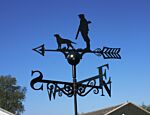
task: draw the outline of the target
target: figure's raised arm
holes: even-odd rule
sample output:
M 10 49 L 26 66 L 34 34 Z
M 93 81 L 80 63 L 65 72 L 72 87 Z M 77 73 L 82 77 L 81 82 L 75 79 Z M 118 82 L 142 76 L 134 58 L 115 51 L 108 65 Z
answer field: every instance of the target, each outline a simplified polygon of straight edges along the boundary
M 90 21 L 88 21 L 88 24 L 93 23 Z
M 80 28 L 79 30 L 79 26 L 78 28 L 75 39 L 77 39 L 79 34 Z

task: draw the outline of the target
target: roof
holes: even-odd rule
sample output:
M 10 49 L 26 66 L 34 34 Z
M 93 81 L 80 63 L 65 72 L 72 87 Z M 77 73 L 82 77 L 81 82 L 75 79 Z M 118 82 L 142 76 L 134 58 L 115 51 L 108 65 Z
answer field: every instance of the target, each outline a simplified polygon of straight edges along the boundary
M 130 105 L 134 106 L 143 111 L 147 113 L 148 114 L 150 114 L 150 112 L 149 112 L 146 110 L 130 102 L 125 102 L 127 103 L 123 103 L 115 106 L 109 107 L 99 110 L 91 112 L 81 114 L 84 115 L 108 115 L 113 112 L 119 109 L 128 105 Z
M 103 109 L 91 112 L 85 113 L 82 115 L 103 115 L 113 110 L 122 105 L 124 104 L 120 104 L 115 106 L 105 108 Z
M 0 115 L 2 114 L 3 115 L 16 115 L 4 109 L 0 108 Z

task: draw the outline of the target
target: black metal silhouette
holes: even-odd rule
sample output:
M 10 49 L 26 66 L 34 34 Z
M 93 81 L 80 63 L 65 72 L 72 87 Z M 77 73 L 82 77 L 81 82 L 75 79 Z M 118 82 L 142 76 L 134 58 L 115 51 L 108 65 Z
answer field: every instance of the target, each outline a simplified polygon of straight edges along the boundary
M 74 107 L 75 115 L 77 115 L 77 95 L 80 96 L 86 96 L 89 92 L 93 90 L 94 94 L 98 94 L 100 91 L 101 89 L 101 96 L 104 96 L 104 88 L 110 97 L 111 97 L 111 80 L 109 76 L 109 80 L 106 75 L 106 70 L 109 69 L 109 65 L 108 64 L 98 67 L 98 75 L 89 78 L 84 80 L 78 81 L 77 82 L 76 73 L 76 65 L 79 64 L 80 60 L 82 59 L 84 54 L 89 53 L 95 54 L 98 56 L 103 56 L 104 59 L 121 59 L 121 58 L 120 54 L 119 56 L 120 48 L 115 48 L 103 47 L 103 49 L 98 48 L 94 50 L 91 50 L 90 47 L 90 40 L 88 36 L 88 23 L 91 23 L 85 19 L 83 14 L 80 14 L 79 16 L 82 20 L 81 22 L 80 20 L 80 25 L 78 30 L 76 38 L 78 37 L 79 31 L 80 31 L 83 37 L 87 44 L 87 47 L 84 49 L 76 49 L 70 44 L 73 42 L 67 39 L 63 39 L 57 34 L 54 35 L 58 40 L 59 36 L 61 40 L 57 41 L 58 45 L 58 49 L 46 49 L 44 45 L 44 44 L 37 47 L 33 49 L 35 51 L 43 56 L 44 56 L 46 51 L 55 52 L 59 52 L 63 53 L 69 64 L 72 65 L 72 74 L 73 82 L 67 82 L 59 81 L 47 80 L 43 79 L 43 75 L 39 70 L 33 71 L 32 70 L 32 75 L 33 77 L 34 73 L 39 73 L 39 76 L 33 79 L 30 84 L 32 89 L 37 90 L 43 90 L 43 85 L 46 84 L 47 86 L 47 90 L 50 101 L 53 97 L 55 100 L 57 93 L 59 97 L 60 96 L 62 96 L 64 94 L 69 97 L 75 96 L 74 97 Z M 67 48 L 62 48 L 61 45 L 62 43 L 67 44 Z M 34 85 L 38 83 L 41 83 L 41 86 L 37 88 Z M 68 48 L 72 47 L 71 48 L 71 49 Z M 87 29 L 82 29 L 85 28 Z
M 57 34 L 53 35 L 57 38 L 56 39 L 58 45 L 58 49 L 61 49 L 61 45 L 64 44 L 68 45 L 67 46 L 67 48 L 68 50 L 70 46 L 73 50 L 74 48 L 72 45 L 72 43 L 75 44 L 77 43 L 70 41 L 72 40 L 64 39 L 62 37 L 61 38 L 59 34 Z
M 83 38 L 86 43 L 86 49 L 89 50 L 90 50 L 90 39 L 88 35 L 89 28 L 88 25 L 89 23 L 90 25 L 91 21 L 87 21 L 84 15 L 85 14 L 79 14 L 80 22 L 80 23 L 76 36 L 75 40 L 76 39 L 77 39 L 80 31 Z
M 91 77 L 87 79 L 76 82 L 76 87 L 73 86 L 74 82 L 65 82 L 61 81 L 45 80 L 43 79 L 43 75 L 40 71 L 36 70 L 37 71 L 32 71 L 32 77 L 34 73 L 39 73 L 39 76 L 35 78 L 31 81 L 31 87 L 35 90 L 43 90 L 43 84 L 46 83 L 48 95 L 50 100 L 52 99 L 52 96 L 55 100 L 56 94 L 58 94 L 58 96 L 62 96 L 64 94 L 69 97 L 72 97 L 74 94 L 74 88 L 76 92 L 79 96 L 86 96 L 92 89 L 94 94 L 98 94 L 100 89 L 101 91 L 102 89 L 101 95 L 104 96 L 103 87 L 105 88 L 109 96 L 111 97 L 111 79 L 107 80 L 106 71 L 107 68 L 108 70 L 109 65 L 107 64 L 99 67 L 98 68 L 99 72 L 97 76 Z M 35 88 L 35 86 L 34 85 L 38 83 L 41 83 L 41 86 L 39 88 Z M 105 71 L 103 74 L 103 70 L 105 66 Z M 109 88 L 108 86 L 109 83 Z M 106 80 L 108 81 L 105 81 Z
M 110 97 L 111 97 L 111 81 L 110 77 L 108 81 L 103 80 L 105 79 L 103 78 L 107 79 L 106 73 L 106 69 L 104 70 L 104 74 L 103 72 L 103 68 L 106 67 L 107 67 L 108 70 L 108 64 L 98 67 L 99 71 L 99 74 L 93 77 L 77 82 L 76 75 L 76 64 L 73 60 L 73 63 L 70 63 L 75 65 L 72 65 L 72 72 L 73 82 L 65 82 L 61 81 L 45 80 L 43 79 L 43 75 L 40 71 L 36 70 L 37 71 L 32 71 L 32 77 L 34 73 L 39 73 L 39 76 L 35 78 L 31 81 L 30 86 L 35 90 L 43 90 L 43 84 L 46 83 L 47 85 L 47 90 L 49 98 L 49 100 L 51 100 L 53 96 L 54 100 L 56 98 L 56 94 L 61 97 L 64 94 L 69 97 L 75 96 L 74 97 L 74 107 L 75 115 L 77 115 L 77 95 L 82 96 L 86 96 L 92 89 L 94 94 L 98 94 L 100 91 L 101 89 L 101 96 L 104 96 L 104 93 L 103 88 L 105 88 L 105 89 Z M 35 86 L 34 85 L 38 83 L 41 83 L 41 86 L 39 88 L 35 88 Z
M 79 53 L 79 58 L 82 59 L 83 54 L 88 53 L 93 53 L 98 56 L 103 56 L 104 59 L 121 59 L 121 57 L 119 53 L 120 53 L 120 48 L 115 48 L 103 47 L 103 49 L 98 48 L 94 50 L 78 49 L 64 49 L 66 48 L 62 49 L 55 49 L 57 50 L 50 49 L 46 49 L 44 44 L 43 44 L 39 46 L 33 49 L 33 50 L 37 52 L 43 56 L 44 56 L 46 51 L 55 52 L 61 52 L 65 55 L 66 59 L 68 55 L 67 54 L 72 52 Z

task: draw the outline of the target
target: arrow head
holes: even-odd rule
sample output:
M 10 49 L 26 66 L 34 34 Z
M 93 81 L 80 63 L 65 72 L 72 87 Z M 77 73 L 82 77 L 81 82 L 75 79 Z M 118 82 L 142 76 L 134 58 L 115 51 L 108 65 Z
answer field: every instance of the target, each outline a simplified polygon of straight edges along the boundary
M 41 45 L 33 49 L 34 51 L 42 55 L 43 57 L 45 53 L 45 49 L 44 44 Z

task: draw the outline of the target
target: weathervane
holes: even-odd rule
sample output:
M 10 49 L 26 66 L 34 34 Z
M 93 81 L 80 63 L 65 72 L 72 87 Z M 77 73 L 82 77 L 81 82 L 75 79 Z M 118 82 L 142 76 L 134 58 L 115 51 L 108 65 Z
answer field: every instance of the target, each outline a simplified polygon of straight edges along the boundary
M 76 65 L 79 64 L 79 63 L 82 58 L 84 54 L 89 53 L 95 54 L 98 56 L 103 56 L 104 59 L 121 59 L 121 58 L 120 54 L 119 56 L 120 48 L 115 48 L 103 47 L 103 49 L 98 48 L 94 50 L 91 50 L 90 47 L 90 39 L 88 35 L 89 28 L 88 25 L 89 23 L 90 25 L 91 21 L 87 21 L 84 15 L 85 14 L 79 14 L 80 22 L 79 26 L 75 39 L 77 39 L 80 32 L 86 44 L 86 48 L 82 49 L 82 48 L 75 49 L 72 45 L 76 43 L 71 41 L 72 40 L 62 38 L 59 34 L 54 34 L 54 36 L 56 39 L 58 47 L 57 49 L 46 49 L 44 45 L 44 44 L 39 46 L 39 47 L 34 48 L 33 50 L 37 52 L 43 56 L 45 55 L 45 52 L 59 52 L 63 53 L 69 64 L 72 65 L 72 74 L 73 82 L 56 81 L 52 80 L 47 80 L 43 79 L 43 75 L 39 70 L 33 71 L 32 72 L 32 77 L 33 75 L 33 74 L 37 73 L 40 75 L 39 76 L 31 80 L 30 84 L 32 89 L 37 90 L 43 90 L 43 84 L 46 84 L 47 86 L 47 90 L 50 101 L 53 97 L 54 99 L 56 98 L 56 94 L 58 94 L 58 96 L 62 96 L 64 94 L 69 97 L 75 96 L 74 97 L 74 107 L 75 115 L 77 115 L 77 95 L 82 96 L 86 96 L 92 89 L 94 94 L 98 94 L 101 90 L 101 96 L 104 96 L 104 87 L 110 98 L 111 96 L 111 77 L 107 78 L 106 74 L 106 70 L 109 69 L 109 65 L 107 64 L 98 67 L 98 74 L 92 77 L 79 81 L 77 81 L 76 76 Z M 34 85 L 38 83 L 43 83 L 39 86 L 41 87 L 36 88 Z M 63 45 L 64 44 L 68 47 L 62 47 Z

